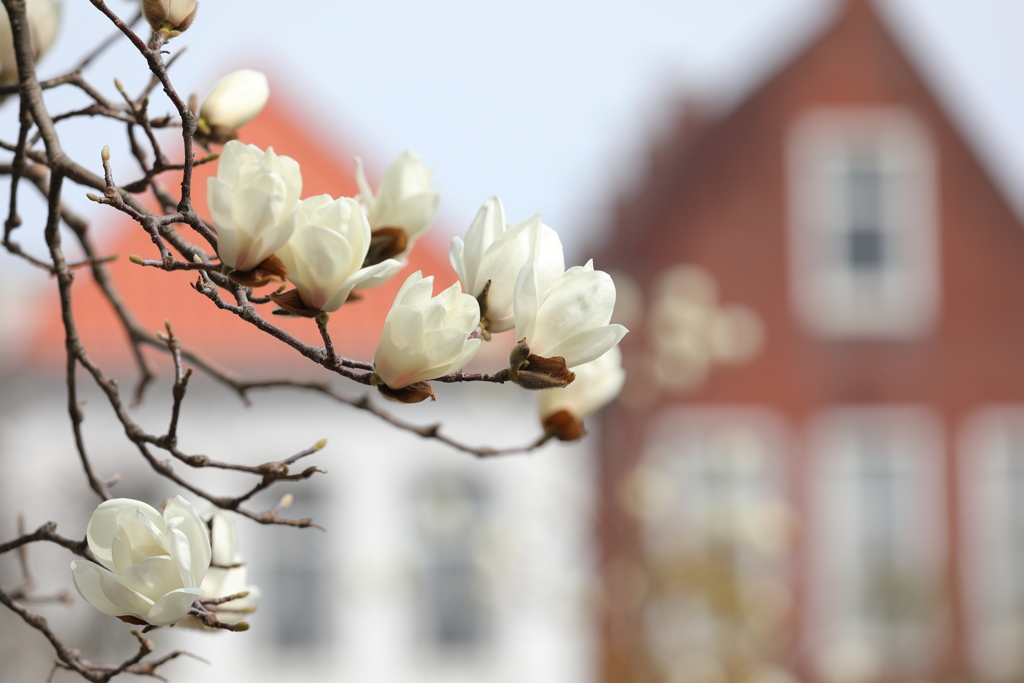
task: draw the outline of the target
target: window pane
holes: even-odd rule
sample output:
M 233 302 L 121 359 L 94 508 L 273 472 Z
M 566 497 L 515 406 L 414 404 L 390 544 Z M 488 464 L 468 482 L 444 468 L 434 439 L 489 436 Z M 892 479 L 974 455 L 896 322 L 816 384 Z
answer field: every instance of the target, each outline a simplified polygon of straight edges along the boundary
M 477 481 L 463 476 L 438 474 L 428 477 L 416 486 L 414 496 L 417 534 L 421 553 L 420 620 L 424 640 L 434 650 L 464 653 L 479 649 L 488 642 L 491 632 L 491 614 L 486 600 L 487 585 L 478 560 L 488 514 L 487 490 Z

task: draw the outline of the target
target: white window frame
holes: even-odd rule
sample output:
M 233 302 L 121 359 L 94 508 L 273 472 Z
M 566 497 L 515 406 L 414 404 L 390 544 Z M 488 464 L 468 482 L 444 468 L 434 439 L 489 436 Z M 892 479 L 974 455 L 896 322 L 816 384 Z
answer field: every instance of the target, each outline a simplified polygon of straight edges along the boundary
M 1007 480 L 1008 473 L 1024 478 L 1024 404 L 988 405 L 972 413 L 962 425 L 959 445 L 961 548 L 964 605 L 968 624 L 968 650 L 973 667 L 985 677 L 1002 680 L 1019 680 L 1024 672 L 1024 653 L 1020 647 L 1024 634 L 1024 547 L 1024 528 L 1019 535 L 1010 516 L 1013 506 L 1024 506 L 1024 495 L 1014 500 L 1013 483 Z M 1017 600 L 1017 615 L 1010 614 Z
M 858 652 L 872 675 L 884 672 L 924 676 L 947 635 L 948 624 L 942 592 L 946 558 L 945 473 L 942 421 L 933 410 L 916 406 L 869 406 L 847 405 L 828 408 L 813 417 L 808 426 L 808 528 L 810 577 L 804 642 L 814 663 L 827 678 L 829 666 L 845 652 Z M 879 506 L 865 503 L 868 496 L 887 491 L 883 488 L 865 489 L 864 465 L 897 474 L 884 483 L 892 492 L 883 503 L 891 514 L 887 525 L 894 537 L 896 577 L 910 580 L 913 586 L 920 587 L 930 613 L 881 624 L 870 615 L 868 587 L 872 579 L 863 547 L 877 530 L 867 531 L 868 517 L 879 512 Z
M 789 222 L 790 290 L 792 303 L 802 323 L 822 337 L 841 339 L 913 339 L 927 334 L 935 325 L 940 305 L 939 253 L 936 151 L 924 126 L 912 112 L 899 107 L 824 107 L 811 110 L 793 123 L 786 143 L 789 198 Z M 875 269 L 858 269 L 851 264 L 845 252 L 850 234 L 849 173 L 856 157 L 874 157 L 882 179 L 880 202 L 882 262 Z

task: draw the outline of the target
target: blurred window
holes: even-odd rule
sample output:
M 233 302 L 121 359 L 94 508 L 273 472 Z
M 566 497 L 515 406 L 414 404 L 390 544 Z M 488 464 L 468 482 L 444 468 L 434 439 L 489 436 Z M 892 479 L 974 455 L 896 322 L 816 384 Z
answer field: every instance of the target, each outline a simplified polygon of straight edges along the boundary
M 466 655 L 482 649 L 491 640 L 492 616 L 487 598 L 487 582 L 481 564 L 481 554 L 489 508 L 488 491 L 479 481 L 465 476 L 452 474 L 433 474 L 417 483 L 413 496 L 416 528 L 421 557 L 419 604 L 421 635 L 430 649 L 443 653 Z
M 963 551 L 968 611 L 971 627 L 970 637 L 973 660 L 987 676 L 1018 680 L 1024 679 L 1024 575 L 1024 406 L 1002 406 L 984 409 L 972 418 L 967 425 L 961 462 L 963 487 Z
M 937 421 L 925 411 L 908 408 L 850 408 L 834 408 L 819 419 L 811 436 L 815 476 L 812 480 L 815 572 L 814 608 L 819 622 L 811 631 L 818 642 L 811 644 L 819 651 L 855 645 L 884 670 L 920 674 L 917 668 L 929 661 L 941 636 L 946 607 L 942 581 L 941 547 L 944 527 L 941 511 L 943 454 Z
M 267 573 L 256 576 L 254 583 L 260 586 L 266 605 L 259 605 L 260 622 L 270 628 L 274 646 L 282 650 L 303 653 L 323 651 L 330 642 L 332 621 L 331 614 L 334 593 L 328 550 L 330 546 L 319 531 L 281 526 L 259 530 L 267 537 L 264 551 L 269 555 L 262 563 Z M 295 502 L 280 515 L 291 519 L 310 518 L 323 525 L 328 517 L 328 500 L 324 491 L 307 482 L 294 490 Z
M 724 670 L 754 666 L 747 656 L 771 659 L 786 627 L 791 601 L 785 570 L 791 518 L 780 489 L 782 428 L 771 415 L 756 410 L 723 408 L 671 411 L 659 421 L 643 458 L 628 478 L 624 499 L 628 511 L 641 518 L 648 583 L 645 606 L 649 644 L 655 659 L 666 673 L 683 666 L 682 661 L 710 661 Z M 750 652 L 736 652 L 736 642 L 748 643 Z
M 815 110 L 799 119 L 791 130 L 789 149 L 791 288 L 793 301 L 804 322 L 818 333 L 835 338 L 903 338 L 926 334 L 934 321 L 939 301 L 934 154 L 924 129 L 909 112 L 898 109 L 846 108 Z

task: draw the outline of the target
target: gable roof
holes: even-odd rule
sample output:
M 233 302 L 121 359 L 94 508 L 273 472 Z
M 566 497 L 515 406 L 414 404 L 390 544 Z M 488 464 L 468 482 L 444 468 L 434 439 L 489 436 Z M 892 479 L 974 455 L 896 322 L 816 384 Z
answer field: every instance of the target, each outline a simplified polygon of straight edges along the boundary
M 670 140 L 653 150 L 649 173 L 637 191 L 621 200 L 611 241 L 616 247 L 608 256 L 630 259 L 643 250 L 647 231 L 661 224 L 666 204 L 684 187 L 697 193 L 707 188 L 709 170 L 742 160 L 745 142 L 790 122 L 795 111 L 807 107 L 808 83 L 813 83 L 815 104 L 823 106 L 907 105 L 924 113 L 940 135 L 955 138 L 963 154 L 963 162 L 979 173 L 1001 209 L 1018 216 L 981 161 L 879 15 L 874 0 L 839 0 L 837 17 L 830 26 L 794 55 L 720 119 L 711 123 L 707 111 L 684 110 Z
M 110 218 L 116 222 L 116 237 L 100 253 L 119 255 L 107 266 L 126 303 L 146 330 L 162 331 L 165 319 L 170 321 L 183 346 L 229 367 L 260 367 L 268 371 L 311 366 L 300 354 L 230 313 L 216 308 L 207 298 L 189 287 L 196 278 L 195 273 L 164 271 L 132 264 L 127 258 L 130 253 L 157 259 L 150 237 L 138 225 L 110 209 Z M 282 99 L 272 98 L 262 113 L 241 130 L 240 140 L 294 158 L 302 167 L 304 197 L 327 193 L 335 197 L 356 195 L 353 155 L 323 141 L 331 137 L 318 135 L 318 130 L 293 112 L 282 108 Z M 372 358 L 387 313 L 399 287 L 412 272 L 419 270 L 435 277 L 435 293 L 458 280 L 448 262 L 445 249 L 429 232 L 413 249 L 407 267 L 386 284 L 361 292 L 362 300 L 347 304 L 331 315 L 329 326 L 338 353 L 367 360 Z M 78 270 L 73 287 L 75 316 L 83 343 L 91 356 L 105 366 L 123 366 L 132 363 L 127 337 L 88 269 Z M 63 330 L 55 287 L 38 306 L 43 322 L 27 352 L 27 361 L 38 367 L 64 367 Z M 316 324 L 311 320 L 272 316 L 273 303 L 260 306 L 262 316 L 305 342 L 322 346 Z M 216 162 L 196 167 L 193 186 L 194 205 L 202 216 L 206 214 L 206 179 L 216 174 Z M 160 178 L 175 195 L 181 178 L 169 172 Z M 179 226 L 187 238 L 202 245 L 202 240 L 186 226 Z M 269 286 L 258 291 L 261 295 L 274 290 Z

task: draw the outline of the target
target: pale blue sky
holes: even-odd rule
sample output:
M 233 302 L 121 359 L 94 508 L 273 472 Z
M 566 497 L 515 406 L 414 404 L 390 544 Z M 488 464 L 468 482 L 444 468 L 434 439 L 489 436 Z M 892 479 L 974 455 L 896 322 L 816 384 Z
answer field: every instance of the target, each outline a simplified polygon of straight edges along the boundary
M 332 134 L 328 145 L 342 141 L 378 169 L 405 147 L 415 148 L 433 168 L 442 193 L 441 225 L 451 233 L 463 230 L 485 196 L 501 195 L 513 221 L 539 211 L 562 235 L 577 260 L 586 256 L 586 246 L 605 226 L 616 197 L 637 180 L 653 135 L 681 94 L 698 94 L 726 103 L 740 96 L 826 23 L 838 4 L 829 0 L 715 0 L 557 2 L 536 0 L 507 3 L 460 0 L 351 2 L 243 0 L 203 0 L 195 25 L 170 47 L 189 46 L 172 75 L 180 90 L 204 92 L 213 81 L 234 68 L 249 66 L 269 71 L 278 96 L 289 96 Z M 1015 0 L 877 0 L 887 18 L 1015 202 L 1024 198 L 1024 80 L 1017 75 L 1023 60 L 1024 1 Z M 42 75 L 54 75 L 111 27 L 87 1 L 65 0 L 64 32 L 41 66 Z M 98 161 L 98 149 L 110 141 L 117 159 L 123 147 L 123 127 L 87 121 L 68 129 L 71 153 Z M 117 74 L 128 84 L 141 84 L 145 74 L 141 57 L 125 44 L 91 67 L 88 75 L 114 96 L 110 75 Z M 0 127 L 12 139 L 13 101 L 0 110 Z M 136 2 L 110 0 L 111 6 L 127 18 Z M 54 104 L 78 102 L 68 92 L 52 94 Z M 167 109 L 166 101 L 157 95 L 154 109 Z

